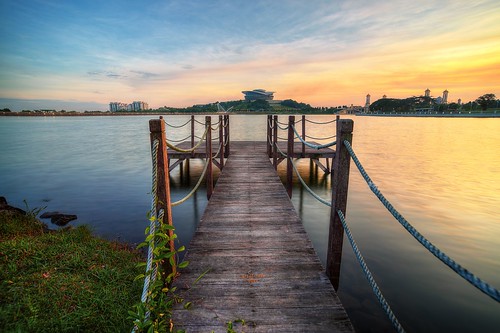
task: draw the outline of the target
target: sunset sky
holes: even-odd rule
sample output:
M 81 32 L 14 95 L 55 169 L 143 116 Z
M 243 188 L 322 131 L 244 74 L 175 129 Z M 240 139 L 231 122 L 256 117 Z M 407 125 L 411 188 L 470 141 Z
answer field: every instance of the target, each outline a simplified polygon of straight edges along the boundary
M 275 99 L 293 99 L 316 106 L 362 105 L 368 92 L 372 97 L 372 102 L 384 95 L 396 98 L 422 95 L 427 87 L 435 98 L 449 89 L 449 101 L 470 101 L 486 93 L 500 94 L 500 0 L 415 1 L 401 0 L 382 1 L 364 0 L 330 1 L 323 0 L 243 1 L 95 0 L 0 0 L 0 108 L 9 107 L 15 110 L 23 105 L 37 105 L 31 108 L 98 109 L 107 110 L 109 101 L 131 102 L 135 100 L 147 101 L 152 108 L 163 106 L 189 106 L 195 104 L 242 99 L 241 91 L 259 88 L 275 91 Z

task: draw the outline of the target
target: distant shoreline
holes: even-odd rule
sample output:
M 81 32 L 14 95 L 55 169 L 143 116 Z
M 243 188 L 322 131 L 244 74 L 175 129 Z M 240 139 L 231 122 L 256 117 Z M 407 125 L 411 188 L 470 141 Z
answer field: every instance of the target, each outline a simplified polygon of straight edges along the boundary
M 289 109 L 288 112 L 282 112 L 244 111 L 238 111 L 226 113 L 208 112 L 0 112 L 0 117 L 104 117 L 109 116 L 113 117 L 124 116 L 150 116 L 173 115 L 220 115 L 224 114 L 233 115 L 249 115 L 253 114 L 258 115 L 266 115 L 270 114 L 283 115 L 293 114 L 300 115 L 326 115 L 328 116 L 337 115 L 337 113 L 309 113 L 293 112 Z M 415 113 L 399 114 L 393 113 L 385 114 L 369 113 L 371 114 L 361 113 L 355 113 L 353 114 L 338 114 L 341 115 L 352 115 L 364 117 L 409 117 L 454 118 L 500 118 L 500 113 L 474 113 L 448 114 L 444 113 L 438 114 L 421 114 Z
M 420 117 L 443 118 L 500 118 L 500 113 L 469 113 L 471 114 L 466 113 L 458 114 L 419 114 L 415 113 L 401 114 L 369 114 L 359 113 L 355 116 L 378 117 Z

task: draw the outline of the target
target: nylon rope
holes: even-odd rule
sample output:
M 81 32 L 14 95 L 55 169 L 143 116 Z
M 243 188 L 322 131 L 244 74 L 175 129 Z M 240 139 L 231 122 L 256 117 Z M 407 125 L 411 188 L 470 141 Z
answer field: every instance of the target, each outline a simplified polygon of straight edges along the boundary
M 347 140 L 345 140 L 344 144 L 348 151 L 361 174 L 371 190 L 394 217 L 413 237 L 431 253 L 467 281 L 480 290 L 498 302 L 500 302 L 500 291 L 479 278 L 456 262 L 434 245 L 415 229 L 392 205 L 383 195 L 368 175 L 355 154 L 351 146 Z
M 208 132 L 209 128 L 207 127 L 202 137 L 198 143 L 196 145 L 191 148 L 187 149 L 182 149 L 175 146 L 168 142 L 168 141 L 166 142 L 167 146 L 168 147 L 176 151 L 185 153 L 192 152 L 200 146 L 204 139 L 205 139 Z
M 399 332 L 405 332 L 405 331 L 397 319 L 389 305 L 381 292 L 370 271 L 354 239 L 348 226 L 344 216 L 341 210 L 338 210 L 337 213 L 340 219 L 350 244 L 367 279 L 374 293 L 389 319 L 393 325 L 395 329 Z
M 318 150 L 325 148 L 332 147 L 330 146 L 336 145 L 336 141 L 331 142 L 326 144 L 319 145 L 315 145 L 308 142 L 304 141 L 300 135 L 297 131 L 295 127 L 295 126 L 292 125 L 292 128 L 295 133 L 296 136 L 302 143 L 311 148 Z
M 292 166 L 299 180 L 303 186 L 306 190 L 308 192 L 315 198 L 320 202 L 326 205 L 331 207 L 331 202 L 329 202 L 318 195 L 307 185 L 301 176 L 295 164 L 292 159 Z
M 181 125 L 174 125 L 169 123 L 164 120 L 164 123 L 168 126 L 174 128 L 181 128 L 185 126 L 192 121 L 191 120 L 190 118 L 187 122 Z
M 337 121 L 335 120 L 337 119 L 334 119 L 330 121 L 322 122 L 318 122 L 307 119 L 305 120 L 310 123 L 322 125 L 329 124 Z
M 333 135 L 329 137 L 317 138 L 319 137 L 313 137 L 306 134 L 305 137 L 310 138 L 308 139 L 319 140 L 326 140 L 331 139 L 336 137 L 336 135 Z

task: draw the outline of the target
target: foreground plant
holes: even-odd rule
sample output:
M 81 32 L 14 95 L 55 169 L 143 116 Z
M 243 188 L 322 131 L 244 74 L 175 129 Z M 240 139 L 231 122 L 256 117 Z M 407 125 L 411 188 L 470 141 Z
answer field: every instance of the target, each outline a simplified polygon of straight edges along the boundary
M 145 241 L 138 245 L 138 248 L 149 246 L 148 253 L 151 254 L 149 261 L 143 262 L 136 266 L 146 269 L 146 273 L 137 275 L 136 280 L 144 281 L 144 289 L 141 301 L 134 306 L 134 310 L 129 312 L 129 319 L 133 320 L 134 327 L 133 331 L 138 332 L 174 332 L 174 324 L 172 320 L 172 313 L 174 305 L 183 303 L 184 299 L 177 293 L 177 288 L 172 286 L 172 284 L 177 274 L 177 269 L 187 268 L 188 262 L 184 261 L 177 265 L 176 262 L 179 253 L 185 250 L 184 246 L 172 249 L 170 245 L 178 236 L 172 232 L 176 229 L 170 225 L 162 223 L 161 219 L 158 220 L 154 217 L 150 217 L 151 227 L 147 227 L 145 233 L 148 234 Z M 183 307 L 188 308 L 191 306 L 191 302 L 185 302 Z

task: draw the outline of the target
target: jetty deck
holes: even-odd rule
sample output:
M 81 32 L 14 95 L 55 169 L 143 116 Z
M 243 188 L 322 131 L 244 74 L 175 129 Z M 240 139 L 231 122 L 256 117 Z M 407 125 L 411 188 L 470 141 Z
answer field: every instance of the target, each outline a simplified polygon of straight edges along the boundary
M 186 301 L 193 302 L 189 310 L 182 308 L 175 309 L 173 316 L 176 327 L 191 332 L 227 332 L 227 322 L 245 320 L 244 332 L 353 332 L 353 327 L 326 274 L 291 202 L 267 155 L 265 142 L 233 142 L 231 144 L 231 154 L 224 167 L 186 254 L 186 260 L 190 261 L 188 268 L 183 269 L 175 284 L 182 292 Z

